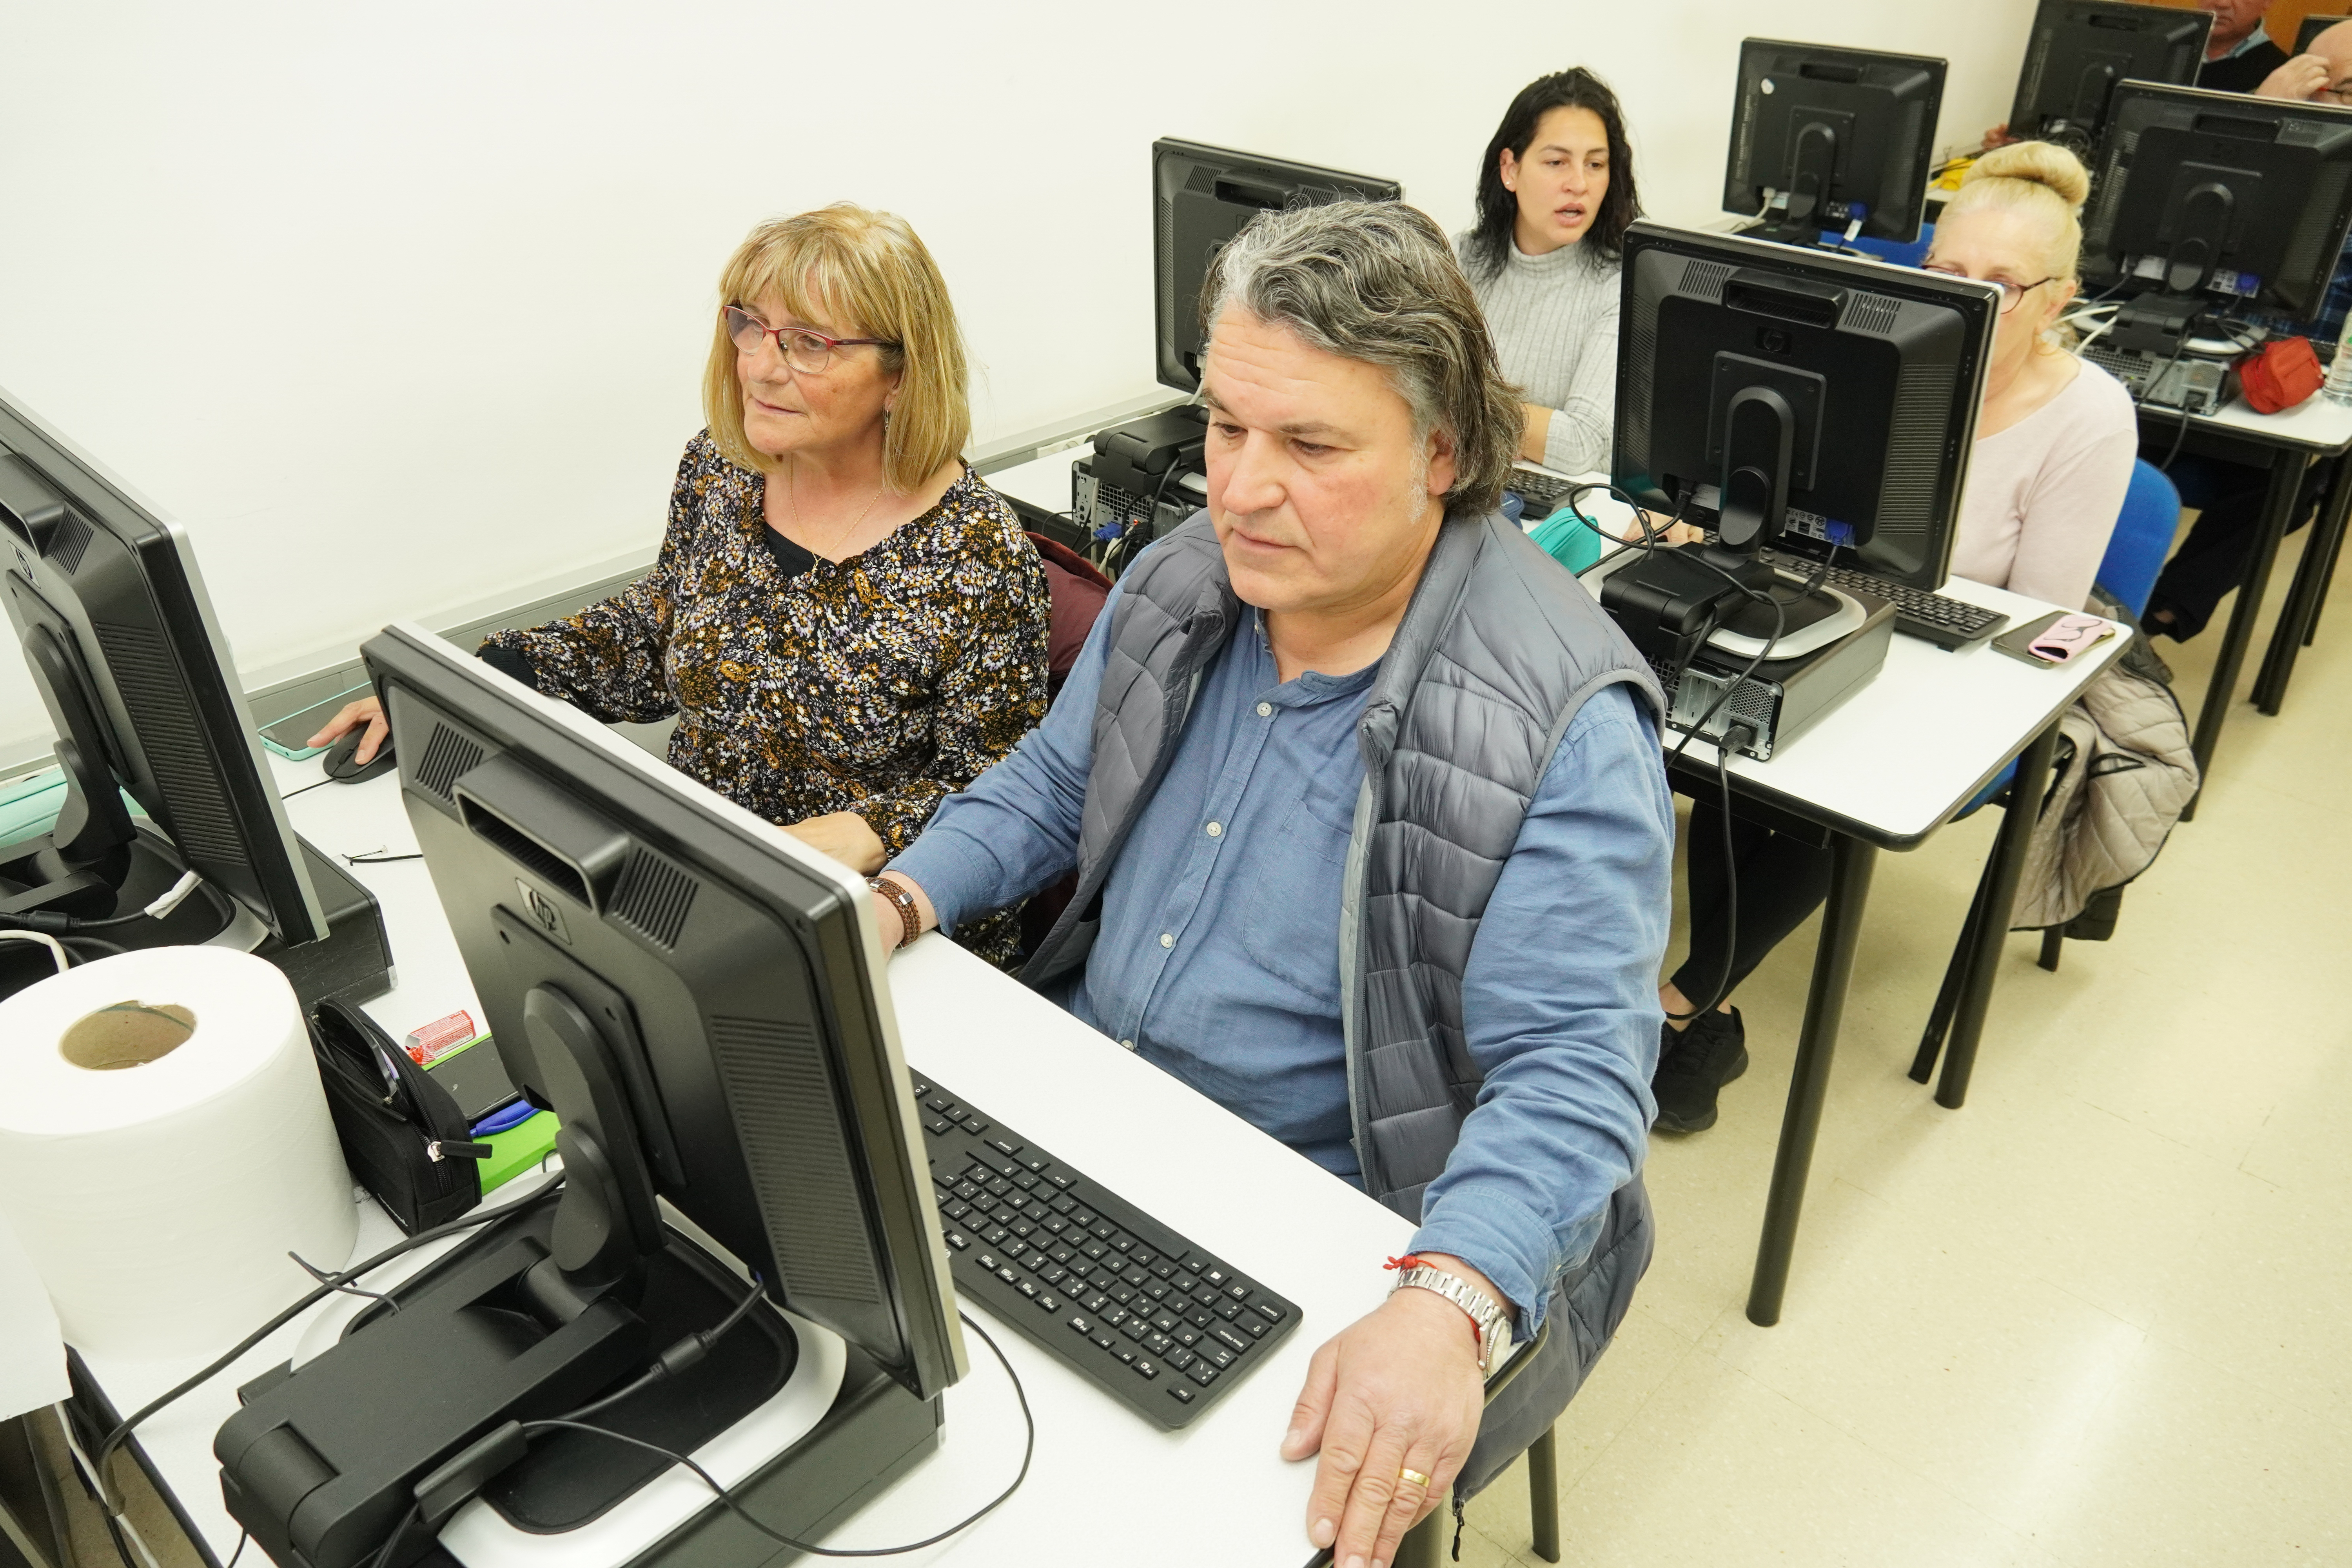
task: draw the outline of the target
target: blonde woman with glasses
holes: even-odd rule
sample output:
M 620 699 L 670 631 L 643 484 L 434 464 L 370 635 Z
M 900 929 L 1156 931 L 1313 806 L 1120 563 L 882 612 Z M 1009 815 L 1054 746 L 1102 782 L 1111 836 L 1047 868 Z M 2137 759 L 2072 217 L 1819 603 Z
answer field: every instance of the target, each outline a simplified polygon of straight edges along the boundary
M 2073 609 L 2085 604 L 2129 484 L 2138 442 L 2131 396 L 2111 375 L 2072 353 L 2059 318 L 2078 291 L 2079 209 L 2088 192 L 2088 175 L 2072 153 L 2044 142 L 2017 142 L 1981 156 L 1937 224 L 1926 269 L 1998 284 L 2003 294 L 1950 564 L 1951 574 Z M 1659 1130 L 1690 1133 L 1716 1122 L 1718 1090 L 1748 1067 L 1742 1021 L 1728 999 L 1735 987 L 1826 898 L 1831 866 L 1827 849 L 1755 825 L 1735 823 L 1729 847 L 1713 813 L 1693 815 L 1688 856 L 1691 946 L 1685 963 L 1658 992 L 1668 1019 L 1654 1084 Z M 1727 921 L 1727 855 L 1737 859 L 1739 894 L 1735 950 Z
M 961 465 L 969 431 L 965 350 L 946 287 L 929 251 L 903 218 L 839 204 L 757 227 L 725 266 L 702 394 L 707 427 L 688 443 L 676 477 L 663 545 L 652 572 L 614 597 L 559 622 L 492 635 L 479 654 L 504 672 L 605 721 L 677 720 L 667 755 L 675 767 L 867 875 L 911 842 L 940 802 L 1006 754 L 1046 710 L 1049 591 L 1043 566 L 1009 503 Z M 1019 935 L 1013 915 L 1000 910 L 960 925 L 955 938 L 992 962 L 1010 963 Z M 373 757 L 384 724 L 372 697 L 346 707 L 312 744 L 367 724 L 358 760 Z

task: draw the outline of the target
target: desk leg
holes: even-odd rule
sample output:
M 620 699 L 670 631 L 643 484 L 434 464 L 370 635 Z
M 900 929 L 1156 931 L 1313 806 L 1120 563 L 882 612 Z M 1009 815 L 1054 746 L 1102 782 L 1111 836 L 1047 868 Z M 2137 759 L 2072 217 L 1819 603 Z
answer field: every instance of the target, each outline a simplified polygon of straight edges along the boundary
M 2301 641 L 2302 647 L 2308 647 L 2314 645 L 2318 625 L 2328 596 L 2342 552 L 2346 533 L 2352 531 L 2344 521 L 2340 521 L 2327 543 L 2326 556 L 2310 611 L 2305 622 Z M 2347 513 L 2352 513 L 2352 455 L 2347 455 L 2344 482 L 2347 494 Z
M 2060 730 L 2059 721 L 2053 721 L 2020 755 L 1984 888 L 1982 913 L 1969 932 L 1970 951 L 1936 1098 L 1939 1104 L 1955 1110 L 1963 1105 L 1990 1002 L 2000 958 L 2009 929 L 2020 878 L 2042 800 Z
M 1844 835 L 1832 837 L 1832 874 L 1778 1152 L 1747 1311 L 1750 1321 L 1769 1327 L 1779 1321 L 1807 1182 L 1876 851 L 1874 847 Z
M 2244 583 L 2241 584 L 2192 737 L 2192 748 L 2201 776 L 2208 775 L 2220 734 L 2231 707 L 2235 686 L 2258 617 L 2275 555 L 2298 492 L 2306 455 L 2295 450 L 2282 450 L 2273 457 L 2264 504 Z M 2200 801 L 2192 800 L 2180 820 L 2190 820 Z
M 2336 550 L 2352 504 L 2352 461 L 2330 458 L 2336 469 L 2320 509 L 2319 521 L 2306 544 L 2255 683 L 2253 697 L 2263 713 L 2277 716 L 2301 647 L 2308 643 L 2308 629 L 2315 625 L 2319 604 L 2325 597 Z

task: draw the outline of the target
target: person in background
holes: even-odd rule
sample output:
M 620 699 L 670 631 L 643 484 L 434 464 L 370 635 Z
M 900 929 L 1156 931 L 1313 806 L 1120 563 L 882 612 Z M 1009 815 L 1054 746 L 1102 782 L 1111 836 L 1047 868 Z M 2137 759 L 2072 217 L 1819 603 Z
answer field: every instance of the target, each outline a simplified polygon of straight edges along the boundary
M 2166 467 L 2186 505 L 2200 515 L 2158 578 L 2145 617 L 2146 629 L 2185 642 L 2207 627 L 2223 597 L 2243 584 L 2269 482 L 2268 469 L 2195 454 L 2174 454 L 2172 438 L 2151 435 L 2142 454 Z M 2273 74 L 2258 96 L 2288 98 L 2339 106 L 2352 104 L 2352 22 L 2329 27 L 2315 37 L 2310 48 Z M 2276 336 L 2304 336 L 2325 356 L 2339 349 L 2347 315 L 2352 313 L 2352 243 L 2347 243 L 2315 320 L 2302 321 L 2255 315 L 2249 320 Z M 2322 458 L 2307 468 L 2287 524 L 2289 533 L 2305 527 L 2341 470 L 2342 458 Z
M 1475 1493 L 1555 1420 L 1617 1328 L 1650 1255 L 1650 1208 L 1641 1183 L 1657 1015 L 1653 992 L 1670 907 L 1673 815 L 1659 744 L 1660 695 L 1643 661 L 1592 600 L 1496 510 L 1522 421 L 1477 306 L 1441 230 L 1402 203 L 1342 203 L 1261 215 L 1220 253 L 1204 292 L 1207 509 L 1149 548 L 1122 576 L 1046 722 L 942 811 L 882 876 L 881 929 L 903 939 L 1017 899 L 1075 867 L 1078 893 L 1021 976 L 1094 1026 L 1420 1226 L 1386 1303 L 1349 1325 L 1327 1324 L 1281 1446 L 1288 1459 L 1320 1456 L 1303 1526 L 1339 1565 L 1394 1562 L 1399 1537 L 1447 1495 Z M 1481 1377 L 1505 1343 L 1528 1342 L 1549 1318 L 1555 1327 L 1508 1386 L 1483 1404 Z M 1213 1368 L 1150 1341 L 1171 1384 Z M 1550 958 L 1528 963 L 1528 942 L 1555 936 Z
M 2210 90 L 2252 93 L 2270 85 L 2273 75 L 2288 63 L 2288 55 L 2268 37 L 2264 23 L 2273 0 L 2201 0 L 2201 8 L 2214 17 L 2203 64 L 2195 85 Z M 2282 90 L 2273 96 L 2289 96 Z
M 1580 67 L 1539 78 L 1513 99 L 1485 154 L 1477 178 L 1475 225 L 1454 238 L 1455 251 L 1488 324 L 1504 377 L 1526 396 L 1517 456 L 1562 474 L 1607 469 L 1612 439 L 1622 236 L 1641 212 L 1632 153 L 1618 100 L 1601 78 Z
M 1010 504 L 961 463 L 970 428 L 965 349 L 945 284 L 929 251 L 903 218 L 844 204 L 760 226 L 728 261 L 702 388 L 707 427 L 688 442 L 675 479 L 665 537 L 653 571 L 614 597 L 558 622 L 491 635 L 479 655 L 502 672 L 606 721 L 677 720 L 667 751 L 672 765 L 866 875 L 911 841 L 942 800 L 1004 756 L 1046 711 L 1049 607 L 1045 573 Z M 959 931 L 965 946 L 1002 965 L 1013 960 L 1019 931 L 1012 910 L 993 910 Z M 374 755 L 386 726 L 373 695 L 344 708 L 310 743 L 319 746 L 363 723 L 360 761 Z
M 1953 574 L 2067 607 L 2084 605 L 2131 479 L 2137 438 L 2134 405 L 2120 383 L 2062 342 L 2059 316 L 2075 295 L 2082 234 L 2077 211 L 2088 194 L 2088 174 L 2072 153 L 2045 142 L 2018 142 L 1979 157 L 1937 224 L 1926 269 L 1999 283 L 2003 293 L 1950 565 Z M 1658 993 L 1667 1016 L 1654 1086 L 1658 1129 L 1689 1132 L 1715 1123 L 1719 1089 L 1748 1067 L 1743 1020 L 1728 999 L 1736 986 L 1826 898 L 1832 868 L 1828 848 L 1735 819 L 1728 846 L 1716 813 L 1693 814 L 1686 858 L 1691 934 L 1688 956 Z M 1727 856 L 1738 862 L 1737 950 L 1730 944 Z

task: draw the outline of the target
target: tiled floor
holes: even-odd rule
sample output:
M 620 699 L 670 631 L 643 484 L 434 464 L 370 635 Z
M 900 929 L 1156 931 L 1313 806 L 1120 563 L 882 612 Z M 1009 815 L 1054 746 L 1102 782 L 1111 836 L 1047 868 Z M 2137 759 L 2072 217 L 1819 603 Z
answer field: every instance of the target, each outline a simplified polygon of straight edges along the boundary
M 1663 1230 L 1658 1257 L 1619 1340 L 1559 1429 L 1564 1561 L 1578 1564 L 2151 1565 L 2352 1562 L 2352 1011 L 2334 996 L 2352 940 L 2352 601 L 2340 596 L 2277 719 L 2236 706 L 2200 812 L 2129 894 L 2115 942 L 2068 944 L 2057 974 L 2035 968 L 2036 939 L 2011 937 L 1968 1106 L 1948 1113 L 1905 1074 L 1998 818 L 1989 810 L 1909 855 L 1881 856 L 1782 1323 L 1767 1331 L 1747 1321 L 1743 1305 L 1812 952 L 1811 927 L 1784 945 L 1740 994 L 1754 1067 L 1724 1094 L 1722 1121 L 1705 1134 L 1655 1142 L 1648 1172 Z M 1533 1565 L 1522 1467 L 1472 1505 L 1465 1563 Z M 2160 643 L 2193 716 L 2219 644 L 2218 626 L 2188 646 Z M 2274 606 L 2301 552 L 2298 537 L 2283 551 L 2270 599 Z

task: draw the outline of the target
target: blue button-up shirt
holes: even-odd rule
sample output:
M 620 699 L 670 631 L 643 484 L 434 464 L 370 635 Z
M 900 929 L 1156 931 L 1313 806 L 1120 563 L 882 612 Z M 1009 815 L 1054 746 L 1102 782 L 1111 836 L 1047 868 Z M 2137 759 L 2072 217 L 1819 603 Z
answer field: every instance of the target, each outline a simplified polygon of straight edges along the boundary
M 1377 668 L 1281 680 L 1257 615 L 1245 609 L 1226 648 L 1208 667 L 1175 754 L 1105 882 L 1098 940 L 1064 1001 L 1073 1013 L 1339 1176 L 1356 1180 L 1343 1041 L 1338 944 L 1340 884 L 1363 768 L 1355 729 Z M 1466 1046 L 1486 1079 L 1444 1173 L 1429 1189 L 1413 1249 L 1461 1256 L 1512 1300 L 1524 1334 L 1538 1325 L 1551 1279 L 1591 1250 L 1611 1194 L 1640 1167 L 1654 1106 L 1648 1091 L 1662 1018 L 1654 994 L 1667 930 L 1674 821 L 1655 732 L 1638 701 L 1621 685 L 1591 699 L 1564 733 L 1488 905 L 1464 977 Z M 894 867 L 922 887 L 946 925 L 1029 894 L 1073 865 L 1114 593 L 1045 724 L 941 810 Z

